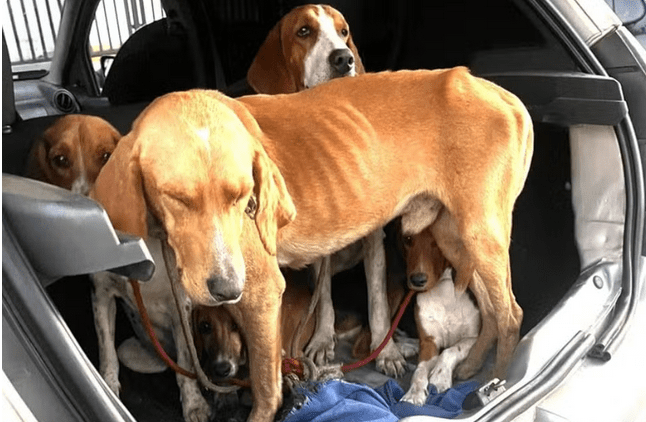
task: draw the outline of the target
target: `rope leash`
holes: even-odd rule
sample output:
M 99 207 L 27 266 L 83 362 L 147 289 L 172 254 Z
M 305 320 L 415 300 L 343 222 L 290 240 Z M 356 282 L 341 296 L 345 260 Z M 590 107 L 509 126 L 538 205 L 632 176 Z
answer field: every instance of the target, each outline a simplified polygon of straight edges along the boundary
M 198 379 L 197 374 L 189 371 L 176 364 L 167 354 L 158 340 L 143 301 L 138 280 L 129 279 L 135 298 L 136 303 L 144 326 L 158 356 L 175 372 L 193 379 Z M 377 358 L 377 357 L 392 337 L 415 291 L 409 290 L 402 303 L 388 333 L 377 348 L 366 358 L 350 364 L 341 365 L 341 372 L 346 373 L 364 366 Z M 281 371 L 284 375 L 295 374 L 299 379 L 303 379 L 305 374 L 305 368 L 302 360 L 297 358 L 284 358 L 281 364 Z M 241 387 L 249 387 L 251 383 L 247 380 L 230 379 L 226 382 Z M 199 366 L 199 361 L 195 363 Z
M 405 311 L 413 296 L 416 292 L 410 289 L 400 306 L 397 314 L 393 322 L 389 331 L 378 347 L 367 357 L 359 361 L 349 364 L 342 365 L 340 369 L 344 373 L 346 373 L 359 368 L 375 360 L 380 353 L 385 347 L 388 342 L 392 337 Z M 285 358 L 283 360 L 281 368 L 284 375 L 292 374 L 296 375 L 300 379 L 304 379 L 305 369 L 302 359 L 294 358 Z
M 148 313 L 142 298 L 139 282 L 133 279 L 129 279 L 133 292 L 138 310 L 143 324 L 148 336 L 154 347 L 155 351 L 165 364 L 171 368 L 175 372 L 188 378 L 201 380 L 197 373 L 189 371 L 179 366 L 164 350 L 155 333 Z M 245 380 L 231 379 L 226 382 L 238 387 L 226 387 L 218 386 L 209 382 L 204 383 L 206 387 L 214 391 L 219 392 L 226 393 L 234 391 L 239 387 L 249 387 L 250 383 Z

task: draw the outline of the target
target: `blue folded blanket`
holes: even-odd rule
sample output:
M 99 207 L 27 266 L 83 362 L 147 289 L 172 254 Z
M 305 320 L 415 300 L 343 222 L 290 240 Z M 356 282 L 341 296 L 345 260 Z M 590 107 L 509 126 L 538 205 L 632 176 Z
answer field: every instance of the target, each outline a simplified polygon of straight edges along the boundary
M 438 394 L 434 386 L 430 386 L 429 396 L 425 405 L 417 406 L 400 401 L 404 394 L 403 390 L 396 381 L 390 380 L 380 387 L 376 389 L 366 385 L 346 382 L 341 380 L 333 380 L 323 383 L 310 383 L 301 387 L 297 388 L 297 393 L 306 396 L 303 405 L 297 409 L 293 409 L 285 419 L 285 422 L 339 422 L 343 421 L 354 422 L 387 422 L 396 421 L 404 417 L 416 415 L 423 415 L 447 418 L 454 418 L 462 413 L 462 405 L 466 396 L 478 387 L 478 382 L 470 381 L 457 385 L 442 394 Z

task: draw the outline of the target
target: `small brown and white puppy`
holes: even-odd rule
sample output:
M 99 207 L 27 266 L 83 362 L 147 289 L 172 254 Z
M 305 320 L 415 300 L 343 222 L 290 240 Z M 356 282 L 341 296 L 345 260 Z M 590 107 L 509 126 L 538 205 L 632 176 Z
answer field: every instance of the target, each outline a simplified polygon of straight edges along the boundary
M 454 285 L 450 263 L 445 259 L 432 234 L 431 229 L 427 228 L 418 234 L 406 237 L 404 244 L 407 266 L 408 284 L 411 289 L 419 291 L 416 296 L 415 317 L 420 343 L 419 359 L 417 367 L 413 375 L 409 389 L 401 400 L 423 406 L 428 396 L 428 385 L 433 383 L 440 394 L 452 386 L 453 373 L 457 366 L 467 357 L 477 338 L 480 328 L 480 314 L 479 310 L 467 292 L 457 292 Z M 471 283 L 481 282 L 477 280 Z
M 201 364 L 205 372 L 211 379 L 220 381 L 237 376 L 239 372 L 247 363 L 247 349 L 241 332 L 226 305 L 216 307 L 196 306 L 193 311 L 193 325 L 195 344 Z M 289 274 L 292 270 L 286 269 L 286 287 L 282 297 L 281 312 L 281 333 L 283 356 L 295 349 L 301 352 L 294 357 L 302 356 L 304 347 L 309 341 L 314 331 L 315 317 L 310 318 L 304 328 L 300 339 L 295 339 L 296 329 L 303 317 L 307 316 L 311 295 L 307 284 L 307 280 L 297 279 Z
M 298 92 L 338 77 L 351 76 L 364 73 L 364 69 L 348 25 L 343 15 L 337 10 L 327 5 L 316 5 L 310 4 L 294 8 L 279 21 L 270 32 L 261 46 L 248 71 L 247 81 L 256 93 L 271 94 L 280 94 Z
M 258 52 L 248 72 L 247 81 L 258 94 L 283 94 L 301 91 L 339 77 L 359 75 L 365 73 L 357 48 L 352 37 L 349 25 L 341 13 L 330 6 L 309 4 L 295 8 L 282 18 L 270 32 Z M 375 350 L 389 330 L 389 310 L 386 295 L 386 273 L 385 252 L 383 246 L 383 231 L 378 229 L 361 240 L 330 256 L 322 258 L 313 263 L 314 279 L 321 283 L 321 293 L 317 309 L 317 328 L 304 354 L 320 365 L 332 361 L 336 342 L 334 312 L 331 294 L 331 279 L 333 275 L 353 267 L 363 260 L 367 278 L 369 301 L 369 323 L 372 335 L 371 349 Z M 376 363 L 378 369 L 390 376 L 401 376 L 405 370 L 405 359 L 391 340 L 380 354 Z
M 121 137 L 120 133 L 109 123 L 100 117 L 85 115 L 67 115 L 60 118 L 43 133 L 35 142 L 31 150 L 27 165 L 27 176 L 31 178 L 56 185 L 80 194 L 87 195 L 102 168 L 109 158 Z

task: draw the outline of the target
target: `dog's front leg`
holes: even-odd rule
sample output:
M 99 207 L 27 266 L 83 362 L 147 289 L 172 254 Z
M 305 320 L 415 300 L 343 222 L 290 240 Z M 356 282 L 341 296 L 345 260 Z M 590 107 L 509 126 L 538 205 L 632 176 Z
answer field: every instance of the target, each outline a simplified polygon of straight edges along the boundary
M 262 274 L 263 279 L 254 279 L 248 276 L 242 298 L 237 304 L 228 307 L 236 322 L 242 330 L 247 347 L 253 402 L 253 407 L 248 419 L 251 422 L 268 422 L 273 420 L 278 409 L 282 402 L 282 378 L 280 364 L 281 360 L 280 315 L 282 295 L 284 288 L 284 281 L 276 264 L 274 277 L 280 277 L 280 283 L 271 283 L 272 275 L 268 273 Z
M 176 374 L 177 383 L 180 391 L 180 397 L 182 404 L 184 420 L 188 422 L 208 422 L 211 412 L 210 406 L 202 394 L 199 383 L 196 379 L 192 379 L 180 374 Z M 187 368 L 194 372 L 194 367 L 183 330 L 179 314 L 173 311 L 173 336 L 177 350 L 177 364 L 182 368 Z
M 326 256 L 313 264 L 317 288 L 320 289 L 320 295 L 316 309 L 317 314 L 315 331 L 310 341 L 305 349 L 304 354 L 311 359 L 318 365 L 324 365 L 330 362 L 334 359 L 336 341 L 334 328 L 335 318 L 332 300 L 331 285 L 331 261 L 330 256 Z
M 456 367 L 466 358 L 476 341 L 475 337 L 471 338 L 465 338 L 461 340 L 453 346 L 444 350 L 440 355 L 437 363 L 430 374 L 429 383 L 435 385 L 438 393 L 442 393 L 451 388 L 452 384 L 453 374 Z
M 95 328 L 98 340 L 99 362 L 99 370 L 101 375 L 111 390 L 118 396 L 120 392 L 119 371 L 119 362 L 115 345 L 116 306 L 115 293 L 112 279 L 108 273 L 98 273 L 91 275 L 94 286 L 92 294 L 92 300 Z
M 364 263 L 368 292 L 368 301 L 369 323 L 371 331 L 371 350 L 375 350 L 386 336 L 390 327 L 390 313 L 386 289 L 386 264 L 385 251 L 383 243 L 384 233 L 381 228 L 373 232 L 363 239 L 364 247 Z M 394 341 L 390 339 L 377 358 L 376 365 L 378 370 L 390 376 L 402 376 L 405 372 L 406 362 Z

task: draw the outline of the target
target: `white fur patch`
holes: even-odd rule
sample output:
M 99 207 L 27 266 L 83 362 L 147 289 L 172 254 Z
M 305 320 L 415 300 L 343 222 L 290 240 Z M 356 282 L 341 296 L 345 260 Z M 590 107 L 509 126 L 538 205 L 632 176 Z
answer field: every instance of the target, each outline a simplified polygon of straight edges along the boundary
M 322 83 L 328 81 L 334 77 L 333 70 L 330 64 L 329 59 L 330 54 L 335 50 L 348 48 L 344 41 L 338 33 L 335 27 L 334 20 L 324 10 L 321 6 L 317 6 L 319 19 L 319 31 L 317 39 L 314 45 L 307 55 L 304 62 L 304 84 L 306 88 L 310 88 Z M 348 76 L 355 76 L 354 66 Z
M 207 127 L 203 127 L 205 128 L 196 129 L 195 132 L 199 138 L 203 141 L 207 150 L 210 150 L 210 143 L 208 142 L 210 134 L 210 129 Z
M 433 336 L 438 349 L 445 349 L 439 354 L 426 361 L 420 361 L 411 380 L 411 387 L 401 400 L 418 405 L 424 404 L 428 395 L 428 385 L 433 383 L 439 392 L 443 392 L 452 386 L 453 373 L 458 364 L 466 358 L 478 335 L 480 326 L 480 314 L 478 309 L 466 292 L 456 296 L 454 284 L 451 275 L 451 270 L 447 269 L 443 274 L 437 286 L 430 290 L 417 295 L 418 315 L 418 322 L 426 335 Z

